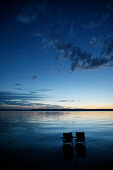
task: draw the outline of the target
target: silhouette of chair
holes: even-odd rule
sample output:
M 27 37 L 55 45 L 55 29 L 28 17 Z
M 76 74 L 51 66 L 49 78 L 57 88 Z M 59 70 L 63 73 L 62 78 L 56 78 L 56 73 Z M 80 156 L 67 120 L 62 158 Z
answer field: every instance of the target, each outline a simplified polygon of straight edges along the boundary
M 63 144 L 63 148 L 62 146 L 63 154 L 63 158 L 66 159 L 73 159 L 73 139 L 72 132 L 68 132 L 70 133 L 63 133 L 63 138 L 62 136 Z
M 73 139 L 72 132 L 68 132 L 70 133 L 63 133 L 63 138 L 62 136 L 63 144 L 73 144 Z
M 85 143 L 85 133 L 83 132 L 76 132 L 75 142 L 78 143 Z
M 85 139 L 85 133 L 83 132 L 76 132 L 75 143 L 75 147 L 77 154 L 78 157 L 85 157 L 86 156 L 86 152 Z

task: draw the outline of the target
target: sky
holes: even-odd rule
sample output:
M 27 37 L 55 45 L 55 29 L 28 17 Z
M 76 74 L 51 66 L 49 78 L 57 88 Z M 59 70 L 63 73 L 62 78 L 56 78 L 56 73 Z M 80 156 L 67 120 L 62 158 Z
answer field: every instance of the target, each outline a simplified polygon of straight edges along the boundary
M 105 108 L 113 108 L 113 0 L 36 0 L 9 0 L 2 0 L 0 3 L 0 76 L 0 108 L 59 108 Z

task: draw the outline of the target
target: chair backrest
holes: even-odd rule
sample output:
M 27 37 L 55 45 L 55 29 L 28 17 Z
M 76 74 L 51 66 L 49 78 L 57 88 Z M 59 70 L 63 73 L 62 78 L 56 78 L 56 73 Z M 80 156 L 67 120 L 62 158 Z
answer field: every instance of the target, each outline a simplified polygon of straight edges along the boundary
M 63 133 L 63 137 L 65 141 L 70 142 L 71 142 L 71 141 L 73 137 L 72 136 L 72 132 L 68 132 L 70 133 Z
M 76 137 L 78 142 L 80 142 L 85 141 L 85 133 L 83 132 L 76 132 Z

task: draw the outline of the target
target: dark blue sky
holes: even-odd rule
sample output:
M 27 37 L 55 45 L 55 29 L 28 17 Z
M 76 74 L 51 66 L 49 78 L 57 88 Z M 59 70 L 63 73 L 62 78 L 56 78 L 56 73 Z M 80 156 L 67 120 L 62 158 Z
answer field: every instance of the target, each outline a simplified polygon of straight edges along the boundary
M 23 107 L 28 108 L 32 107 L 35 108 L 100 108 L 113 108 L 113 0 L 72 0 L 56 0 L 33 0 L 23 1 L 25 0 L 7 1 L 5 0 L 0 2 L 0 20 L 1 24 L 0 29 L 0 87 L 0 108 L 19 108 Z

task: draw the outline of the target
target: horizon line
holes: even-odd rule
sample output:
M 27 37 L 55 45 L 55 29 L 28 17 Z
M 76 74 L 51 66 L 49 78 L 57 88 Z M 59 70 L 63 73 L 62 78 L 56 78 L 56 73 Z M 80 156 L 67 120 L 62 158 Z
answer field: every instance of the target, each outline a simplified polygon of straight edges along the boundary
M 0 111 L 113 111 L 113 107 L 112 109 L 102 109 L 104 108 L 97 109 L 91 108 L 93 109 L 86 109 L 88 108 L 84 109 L 86 108 L 81 108 L 71 109 L 67 108 L 57 109 L 58 108 L 54 109 L 56 108 L 52 109 L 53 108 L 49 109 L 44 108 L 46 109 L 43 108 L 42 110 L 41 108 L 37 109 L 20 109 L 22 108 L 18 109 L 4 109 L 6 108 L 2 109 L 4 108 L 0 109 Z

